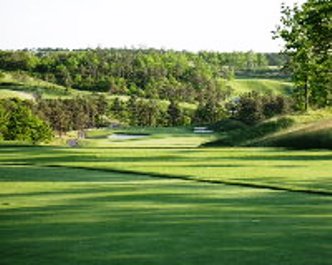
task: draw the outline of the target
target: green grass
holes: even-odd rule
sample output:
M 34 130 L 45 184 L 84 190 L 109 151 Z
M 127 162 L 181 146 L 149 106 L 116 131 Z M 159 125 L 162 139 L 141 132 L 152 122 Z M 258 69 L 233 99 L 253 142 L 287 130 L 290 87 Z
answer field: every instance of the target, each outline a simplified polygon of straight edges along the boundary
M 259 140 L 256 144 L 258 145 L 273 146 L 279 146 L 300 149 L 318 148 L 325 149 L 332 149 L 332 119 L 327 119 L 316 122 L 310 123 L 306 125 L 292 127 L 288 130 L 277 133 Z
M 260 93 L 273 93 L 277 95 L 282 94 L 286 94 L 286 95 L 290 94 L 292 87 L 292 83 L 287 81 L 282 80 L 264 79 L 258 79 L 252 78 L 254 79 L 238 79 L 232 80 L 227 82 L 228 85 L 234 89 L 234 93 L 238 95 L 249 92 L 254 91 L 256 91 Z
M 23 100 L 27 100 L 26 99 L 30 100 L 34 99 L 33 95 L 29 93 L 20 91 L 17 91 L 9 89 L 4 89 L 0 87 L 0 99 L 9 98 L 19 98 Z
M 332 244 L 330 239 L 332 218 L 331 197 L 300 194 L 190 182 L 178 180 L 149 178 L 144 176 L 64 168 L 46 168 L 34 166 L 13 167 L 3 164 L 0 168 L 0 206 L 1 264 L 81 264 L 115 264 L 119 265 L 136 264 L 198 264 L 247 264 L 260 265 L 270 264 L 301 265 L 312 264 L 329 265 L 331 258 L 331 251 Z M 5 149 L 7 153 L 21 155 L 29 150 Z
M 3 72 L 0 76 L 0 92 L 5 98 L 6 94 L 3 92 L 7 92 L 8 97 L 16 96 L 22 98 L 21 94 L 28 95 L 31 99 L 37 94 L 41 95 L 45 98 L 69 97 L 74 95 L 75 91 L 71 89 L 66 89 L 65 87 L 50 83 L 37 78 L 32 77 L 27 74 L 23 72 Z
M 127 128 L 125 132 L 151 134 L 147 139 L 126 141 L 110 141 L 107 137 L 114 130 L 101 130 L 89 131 L 87 139 L 82 141 L 81 147 L 71 148 L 60 146 L 23 146 L 7 144 L 0 146 L 0 243 L 1 264 L 51 264 L 112 264 L 123 265 L 204 264 L 261 265 L 270 264 L 303 265 L 312 264 L 329 265 L 332 258 L 331 250 L 332 216 L 332 152 L 327 150 L 288 150 L 280 148 L 204 148 L 198 146 L 215 135 L 196 135 L 186 128 Z
M 192 128 L 181 127 L 175 128 L 160 127 L 156 128 L 142 127 L 130 128 L 129 128 L 92 130 L 87 132 L 87 139 L 81 141 L 80 145 L 84 147 L 107 147 L 128 148 L 128 142 L 130 146 L 134 148 L 151 148 L 155 147 L 159 148 L 176 147 L 189 148 L 196 147 L 209 141 L 216 139 L 216 134 L 194 134 Z M 129 140 L 117 140 L 107 138 L 114 133 L 143 134 L 148 136 L 145 138 Z
M 277 117 L 264 121 L 253 126 L 249 126 L 234 120 L 225 120 L 214 125 L 216 131 L 219 132 L 219 136 L 210 142 L 204 143 L 205 146 L 211 146 L 215 147 L 220 146 L 261 146 L 280 147 L 300 149 L 308 149 L 312 148 L 321 149 L 332 149 L 332 108 L 325 108 L 327 109 L 313 110 L 306 113 L 298 113 Z
M 90 139 L 79 148 L 47 147 L 23 148 L 15 147 L 14 152 L 5 152 L 0 154 L 0 163 L 30 163 L 38 165 L 55 165 L 69 167 L 98 168 L 108 170 L 128 171 L 137 173 L 161 175 L 167 177 L 180 176 L 187 179 L 196 180 L 215 181 L 223 183 L 233 183 L 247 185 L 257 185 L 290 190 L 307 190 L 315 192 L 332 192 L 332 162 L 332 151 L 306 150 L 299 151 L 276 148 L 200 148 L 194 147 L 204 140 L 203 136 L 192 135 L 192 137 L 166 134 L 141 140 L 121 141 L 110 141 L 103 145 L 105 139 Z

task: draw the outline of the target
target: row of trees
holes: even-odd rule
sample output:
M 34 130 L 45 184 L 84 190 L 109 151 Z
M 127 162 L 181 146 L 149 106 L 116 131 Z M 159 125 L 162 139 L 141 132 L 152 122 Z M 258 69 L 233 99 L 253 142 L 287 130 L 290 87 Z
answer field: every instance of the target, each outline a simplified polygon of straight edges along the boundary
M 82 90 L 90 90 L 115 94 L 123 94 L 155 99 L 166 99 L 178 101 L 193 101 L 199 99 L 201 95 L 212 88 L 223 89 L 220 78 L 232 78 L 235 71 L 254 71 L 266 69 L 270 60 L 278 56 L 274 54 L 266 54 L 250 52 L 219 53 L 215 52 L 203 52 L 197 53 L 159 50 L 151 49 L 98 49 L 76 50 L 72 51 L 66 50 L 50 50 L 0 51 L 0 69 L 7 70 L 23 70 L 47 81 L 53 82 L 67 87 L 71 87 Z
M 204 101 L 197 106 L 199 107 L 195 110 L 183 108 L 177 101 L 171 101 L 166 107 L 164 104 L 152 99 L 139 99 L 135 97 L 131 97 L 127 102 L 122 101 L 117 98 L 112 105 L 110 109 L 110 113 L 111 117 L 128 124 L 132 126 L 164 126 L 168 127 L 177 126 L 186 126 L 194 124 L 210 124 L 219 120 L 226 114 L 222 106 L 215 100 L 210 100 Z
M 101 95 L 68 99 L 39 99 L 35 102 L 16 99 L 6 99 L 0 100 L 0 139 L 5 140 L 17 140 L 35 143 L 50 140 L 54 132 L 61 136 L 70 130 L 76 130 L 84 133 L 84 129 L 107 126 L 112 122 L 126 124 L 133 126 L 170 126 L 209 125 L 217 122 L 224 118 L 232 118 L 237 119 L 248 124 L 254 124 L 266 118 L 285 113 L 290 109 L 288 100 L 280 96 L 263 96 L 256 93 L 249 93 L 240 97 L 235 101 L 229 102 L 221 105 L 221 101 L 213 97 L 205 98 L 194 111 L 181 107 L 178 102 L 172 101 L 168 104 L 152 99 L 144 99 L 133 96 L 127 101 L 123 101 L 118 97 L 110 104 L 106 101 L 105 97 Z
M 105 97 L 101 95 L 99 96 L 80 97 L 68 99 L 39 99 L 34 107 L 36 114 L 48 123 L 54 131 L 58 133 L 60 136 L 65 133 L 72 130 L 83 131 L 89 128 L 108 126 L 108 120 L 107 116 L 109 107 Z
M 286 66 L 292 73 L 297 90 L 295 94 L 297 101 L 301 103 L 303 109 L 307 110 L 310 105 L 316 107 L 324 107 L 332 104 L 332 76 L 331 72 L 332 66 L 332 6 L 332 2 L 328 0 L 309 0 L 301 6 L 295 5 L 292 8 L 285 5 L 282 6 L 282 13 L 281 24 L 274 33 L 274 37 L 283 39 L 285 42 L 285 48 L 283 52 L 288 55 L 289 60 Z

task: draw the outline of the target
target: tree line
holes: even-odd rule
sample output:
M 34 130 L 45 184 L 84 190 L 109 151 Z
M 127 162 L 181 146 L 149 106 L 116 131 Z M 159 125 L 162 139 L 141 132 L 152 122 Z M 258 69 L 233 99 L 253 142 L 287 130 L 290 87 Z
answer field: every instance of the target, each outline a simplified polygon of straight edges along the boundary
M 267 69 L 268 65 L 280 65 L 280 56 L 276 54 L 269 54 L 249 52 L 238 52 L 228 53 L 208 52 L 204 51 L 197 53 L 182 51 L 147 49 L 98 49 L 73 50 L 47 49 L 8 51 L 0 51 L 0 69 L 11 71 L 19 70 L 28 72 L 32 75 L 47 81 L 76 89 L 111 93 L 117 95 L 131 95 L 154 99 L 163 99 L 192 102 L 199 99 L 210 89 L 223 89 L 221 79 L 233 78 L 235 72 L 244 71 L 256 71 Z
M 0 99 L 0 140 L 17 140 L 32 143 L 37 143 L 51 140 L 55 133 L 61 137 L 69 131 L 75 130 L 84 134 L 85 129 L 115 125 L 125 125 L 145 127 L 166 127 L 200 125 L 210 125 L 227 118 L 235 119 L 251 125 L 276 115 L 287 113 L 290 109 L 289 100 L 281 96 L 261 95 L 253 92 L 241 96 L 235 101 L 224 103 L 214 97 L 210 97 L 199 103 L 196 109 L 190 110 L 183 107 L 179 102 L 171 101 L 167 104 L 153 99 L 138 98 L 132 95 L 126 102 L 118 97 L 111 102 L 107 101 L 103 94 L 67 99 L 38 99 L 34 102 L 29 100 L 11 99 Z

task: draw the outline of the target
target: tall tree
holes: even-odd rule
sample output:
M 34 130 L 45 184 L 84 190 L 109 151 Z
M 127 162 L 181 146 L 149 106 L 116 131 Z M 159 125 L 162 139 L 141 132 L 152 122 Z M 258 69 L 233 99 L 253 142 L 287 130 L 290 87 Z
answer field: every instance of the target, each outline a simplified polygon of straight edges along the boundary
M 297 88 L 300 93 L 300 103 L 306 111 L 310 103 L 318 107 L 323 107 L 331 104 L 332 82 L 330 70 L 332 66 L 331 49 L 332 51 L 332 2 L 329 0 L 309 0 L 300 7 L 297 5 L 290 7 L 283 4 L 281 10 L 282 15 L 281 22 L 282 25 L 278 26 L 274 34 L 274 38 L 282 38 L 285 42 L 285 48 L 283 52 L 289 55 L 290 60 L 287 65 L 293 73 L 293 78 Z

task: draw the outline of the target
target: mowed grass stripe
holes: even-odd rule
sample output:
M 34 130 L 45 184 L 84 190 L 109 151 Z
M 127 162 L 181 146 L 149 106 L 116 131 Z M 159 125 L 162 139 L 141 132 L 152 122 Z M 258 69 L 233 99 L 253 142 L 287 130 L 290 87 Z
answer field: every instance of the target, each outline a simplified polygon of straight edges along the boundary
M 225 148 L 168 149 L 134 149 L 90 148 L 69 149 L 65 148 L 43 147 L 29 148 L 23 147 L 17 148 L 11 147 L 0 150 L 0 159 L 1 163 L 18 164 L 25 163 L 38 165 L 93 168 L 150 175 L 184 178 L 221 183 L 253 185 L 262 187 L 316 192 L 330 194 L 332 190 L 332 151 L 293 151 L 281 149 L 265 148 Z
M 332 196 L 332 191 L 320 190 L 315 190 L 296 188 L 290 188 L 282 186 L 268 185 L 261 184 L 257 183 L 239 182 L 234 181 L 212 180 L 201 178 L 193 178 L 180 175 L 170 175 L 155 173 L 147 173 L 138 171 L 128 170 L 124 170 L 108 168 L 103 168 L 83 166 L 75 166 L 53 165 L 43 165 L 24 163 L 25 164 L 9 164 L 12 166 L 35 166 L 47 168 L 56 168 L 77 169 L 84 170 L 105 172 L 123 174 L 128 174 L 138 176 L 142 176 L 152 178 L 171 179 L 175 179 L 185 181 L 195 182 L 199 183 L 218 184 L 236 186 L 249 188 L 262 189 L 266 189 L 271 190 L 292 192 L 319 195 L 328 196 Z
M 244 264 L 253 265 L 274 264 L 297 265 L 315 264 L 328 265 L 331 259 L 331 225 L 332 217 L 330 197 L 299 194 L 258 189 L 190 182 L 172 179 L 154 179 L 143 176 L 77 169 L 24 166 L 18 167 L 3 165 L 0 169 L 0 232 L 1 238 L 0 251 L 2 264 L 47 264 L 51 265 L 64 264 L 82 265 L 109 264 L 125 265 L 138 264 L 174 265 L 187 264 L 195 265 L 208 264 L 214 265 L 225 264 L 239 265 Z

